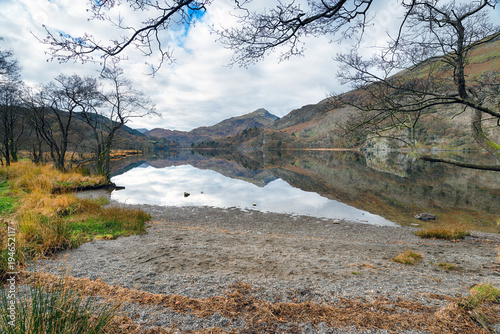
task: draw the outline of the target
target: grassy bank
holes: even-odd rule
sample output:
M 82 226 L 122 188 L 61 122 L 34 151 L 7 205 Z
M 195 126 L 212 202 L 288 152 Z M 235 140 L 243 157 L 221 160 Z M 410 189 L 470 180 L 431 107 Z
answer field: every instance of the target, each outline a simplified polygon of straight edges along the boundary
M 0 318 L 0 331 L 8 333 L 110 333 L 110 327 L 118 309 L 118 305 L 97 304 L 95 300 L 86 298 L 76 289 L 69 289 L 59 284 L 48 287 L 38 283 L 29 287 L 25 286 L 24 297 L 12 299 L 10 293 L 12 275 L 8 272 L 15 272 L 22 268 L 28 260 L 50 256 L 61 250 L 75 248 L 84 242 L 96 239 L 110 239 L 145 232 L 145 222 L 150 219 L 149 215 L 139 210 L 106 206 L 107 200 L 78 199 L 73 190 L 88 187 L 97 187 L 104 183 L 104 178 L 87 176 L 74 172 L 62 173 L 49 166 L 38 166 L 26 161 L 0 168 L 0 283 L 6 283 L 0 293 L 0 308 L 3 314 Z
M 84 242 L 96 239 L 110 239 L 145 232 L 145 222 L 150 219 L 149 215 L 139 210 L 105 206 L 106 200 L 78 199 L 71 190 L 89 186 L 95 187 L 105 183 L 103 177 L 84 176 L 76 172 L 61 173 L 50 166 L 41 166 L 28 162 L 20 162 L 8 167 L 0 167 L 0 218 L 2 222 L 0 233 L 0 251 L 1 257 L 0 278 L 8 271 L 8 239 L 15 245 L 15 259 L 21 267 L 26 260 L 49 256 L 61 250 L 75 248 Z M 63 194 L 59 193 L 61 189 L 65 190 Z M 58 193 L 54 193 L 55 189 L 59 189 Z

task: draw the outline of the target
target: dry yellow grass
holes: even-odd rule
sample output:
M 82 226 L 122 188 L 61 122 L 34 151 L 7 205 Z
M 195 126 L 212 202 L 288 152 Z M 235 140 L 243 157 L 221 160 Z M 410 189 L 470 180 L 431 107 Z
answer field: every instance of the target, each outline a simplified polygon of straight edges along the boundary
M 448 240 L 453 240 L 462 239 L 466 236 L 470 236 L 470 232 L 461 227 L 453 226 L 454 227 L 439 226 L 437 227 L 432 227 L 418 230 L 415 234 L 420 237 L 425 238 L 441 239 Z
M 104 177 L 100 176 L 83 176 L 75 171 L 65 172 L 61 172 L 49 165 L 37 165 L 31 162 L 25 161 L 14 163 L 9 167 L 2 167 L 0 171 L 0 175 L 9 180 L 13 189 L 18 190 L 22 190 L 28 192 L 35 192 L 52 193 L 57 188 L 70 188 L 85 185 L 96 185 L 104 183 Z
M 269 302 L 256 298 L 253 286 L 243 282 L 232 284 L 224 295 L 201 299 L 197 299 L 179 295 L 162 295 L 106 284 L 102 281 L 83 278 L 65 277 L 62 284 L 69 289 L 77 289 L 87 296 L 99 296 L 111 302 L 132 303 L 140 305 L 151 305 L 180 313 L 188 313 L 198 318 L 208 318 L 217 313 L 225 317 L 245 322 L 247 326 L 237 332 L 260 333 L 274 333 L 283 332 L 283 325 L 288 326 L 288 332 L 298 333 L 303 331 L 296 325 L 301 322 L 315 324 L 323 323 L 331 328 L 355 328 L 360 331 L 377 329 L 395 333 L 413 331 L 436 333 L 485 333 L 483 326 L 476 322 L 469 309 L 461 307 L 458 300 L 449 297 L 449 305 L 441 308 L 425 305 L 415 300 L 392 300 L 382 297 L 371 302 L 339 297 L 338 303 L 292 302 Z M 27 284 L 35 279 L 48 285 L 61 282 L 61 278 L 51 274 L 42 273 L 34 274 L 23 272 L 23 278 Z M 499 304 L 491 304 L 488 309 L 477 309 L 477 313 L 484 315 L 484 324 L 495 324 L 499 319 Z M 143 332 L 130 320 L 120 318 L 120 327 L 129 329 L 123 333 L 172 333 L 174 328 L 161 329 L 151 332 Z M 219 328 L 195 333 L 232 333 Z
M 48 193 L 39 191 L 35 191 L 28 194 L 24 197 L 23 202 L 20 207 L 18 211 L 20 214 L 27 212 L 35 213 L 48 216 L 61 215 L 68 211 L 71 206 L 76 204 L 78 200 L 74 194 L 69 194 L 55 195 Z
M 408 250 L 404 252 L 399 254 L 391 260 L 395 262 L 402 263 L 400 264 L 414 265 L 421 261 L 423 257 L 421 254 L 414 252 L 410 250 Z
M 78 199 L 73 193 L 58 193 L 62 191 L 69 190 L 90 185 L 93 186 L 105 183 L 103 177 L 84 176 L 75 172 L 63 173 L 50 166 L 36 165 L 30 162 L 19 162 L 7 167 L 0 167 L 0 178 L 7 180 L 10 188 L 9 192 L 16 195 L 19 203 L 15 212 L 11 216 L 17 226 L 18 233 L 17 237 L 18 247 L 27 257 L 35 257 L 51 255 L 63 249 L 77 247 L 80 243 L 102 234 L 112 234 L 114 238 L 118 236 L 140 233 L 144 232 L 144 221 L 149 220 L 149 216 L 136 210 L 102 208 L 102 202 Z M 0 251 L 4 250 L 4 245 L 0 244 Z
M 71 237 L 71 231 L 62 219 L 50 219 L 45 216 L 27 212 L 20 215 L 19 220 L 19 230 L 18 235 L 19 245 L 19 249 L 23 249 L 24 256 L 31 258 L 43 257 L 54 254 L 61 250 L 71 247 L 72 238 Z

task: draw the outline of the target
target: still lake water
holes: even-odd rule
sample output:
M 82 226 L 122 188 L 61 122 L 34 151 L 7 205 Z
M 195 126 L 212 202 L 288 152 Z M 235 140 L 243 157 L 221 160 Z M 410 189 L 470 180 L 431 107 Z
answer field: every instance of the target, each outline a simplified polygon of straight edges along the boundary
M 341 219 L 379 225 L 406 225 L 422 223 L 414 218 L 416 213 L 429 212 L 438 216 L 437 224 L 467 225 L 472 228 L 492 232 L 500 232 L 500 173 L 460 168 L 442 164 L 425 162 L 400 154 L 375 153 L 301 152 L 269 153 L 259 156 L 242 156 L 235 153 L 195 152 L 187 150 L 159 158 L 149 160 L 138 158 L 129 165 L 122 163 L 111 180 L 126 189 L 112 192 L 111 199 L 130 204 L 150 204 L 166 206 L 208 206 L 222 208 L 236 207 L 245 210 L 256 210 L 303 215 L 336 220 Z M 186 198 L 183 193 L 190 193 Z
M 112 192 L 112 199 L 120 202 L 132 204 L 150 204 L 166 206 L 208 206 L 222 208 L 236 207 L 242 209 L 253 209 L 272 212 L 308 215 L 333 219 L 344 219 L 380 225 L 393 225 L 395 224 L 381 217 L 328 198 L 322 196 L 314 192 L 309 192 L 296 188 L 279 178 L 270 182 L 263 187 L 242 180 L 230 178 L 211 170 L 204 170 L 188 165 L 167 167 L 159 169 L 145 164 L 112 178 L 113 183 L 125 186 L 124 190 Z M 184 197 L 184 192 L 190 193 L 188 197 Z

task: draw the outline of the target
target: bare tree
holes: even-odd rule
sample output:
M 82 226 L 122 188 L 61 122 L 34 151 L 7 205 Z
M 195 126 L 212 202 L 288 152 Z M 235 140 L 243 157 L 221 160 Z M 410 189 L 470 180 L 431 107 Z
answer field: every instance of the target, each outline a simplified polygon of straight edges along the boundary
M 234 63 L 247 64 L 260 59 L 269 51 L 281 45 L 287 49 L 281 54 L 283 59 L 302 52 L 301 38 L 306 35 L 317 35 L 342 33 L 344 37 L 351 36 L 363 31 L 367 20 L 367 14 L 374 0 L 309 0 L 307 6 L 301 6 L 292 0 L 278 1 L 277 5 L 262 13 L 249 10 L 252 0 L 234 0 L 235 10 L 234 15 L 238 16 L 241 26 L 237 28 L 215 30 L 220 36 L 222 42 L 235 51 Z M 154 1 L 132 0 L 119 1 L 113 0 L 102 0 L 98 1 L 89 1 L 91 18 L 108 21 L 110 25 L 126 32 L 119 38 L 103 43 L 101 38 L 87 33 L 75 37 L 65 33 L 54 33 L 47 29 L 47 36 L 41 41 L 49 45 L 52 58 L 61 62 L 72 61 L 95 61 L 112 57 L 123 57 L 126 49 L 135 48 L 147 56 L 159 53 L 158 62 L 151 65 L 154 72 L 166 61 L 172 61 L 172 50 L 165 47 L 164 42 L 167 31 L 175 26 L 191 24 L 196 14 L 206 12 L 214 0 L 164 0 Z M 111 10 L 121 5 L 128 6 L 146 17 L 139 25 L 132 25 L 127 22 L 127 18 L 120 17 L 115 20 L 109 14 Z
M 121 30 L 121 37 L 104 44 L 100 38 L 87 33 L 77 37 L 62 33 L 55 34 L 46 28 L 47 35 L 41 42 L 50 45 L 51 58 L 63 62 L 71 60 L 85 62 L 89 61 L 104 60 L 104 65 L 109 57 L 117 59 L 124 58 L 124 49 L 134 48 L 140 51 L 143 55 L 148 56 L 159 53 L 158 62 L 150 65 L 154 74 L 164 62 L 172 61 L 172 50 L 165 47 L 164 43 L 166 32 L 173 27 L 186 24 L 192 24 L 195 13 L 206 11 L 206 7 L 214 0 L 166 0 L 154 1 L 132 0 L 121 1 L 111 0 L 100 0 L 98 1 L 89 1 L 90 7 L 91 19 L 104 20 L 109 22 L 111 26 Z M 128 24 L 126 18 L 121 17 L 114 20 L 109 14 L 110 10 L 123 4 L 130 6 L 133 10 L 143 13 L 147 16 L 139 25 L 135 26 Z
M 40 86 L 36 91 L 31 91 L 25 99 L 30 107 L 30 115 L 31 123 L 36 129 L 37 136 L 43 139 L 50 149 L 50 154 L 55 167 L 60 170 L 66 170 L 66 156 L 70 143 L 70 135 L 73 131 L 72 126 L 76 112 L 82 112 L 89 107 L 88 102 L 92 100 L 92 96 L 96 94 L 97 84 L 96 80 L 90 77 L 81 77 L 77 75 L 68 76 L 60 74 L 55 80 L 55 82 Z
M 80 114 L 87 124 L 91 127 L 96 143 L 95 153 L 97 161 L 97 170 L 98 174 L 105 176 L 108 183 L 110 183 L 111 173 L 110 158 L 111 160 L 111 150 L 117 133 L 130 119 L 151 115 L 155 113 L 154 108 L 149 98 L 145 97 L 143 93 L 134 89 L 130 81 L 124 77 L 124 73 L 122 69 L 117 66 L 116 62 L 112 62 L 109 67 L 104 68 L 101 74 L 103 85 L 98 93 L 99 103 L 89 101 L 87 104 L 90 108 L 84 108 Z
M 399 0 L 404 9 L 399 34 L 388 48 L 377 58 L 367 61 L 360 58 L 355 52 L 342 56 L 338 60 L 351 67 L 352 71 L 340 73 L 344 80 L 363 90 L 361 103 L 354 101 L 349 102 L 362 109 L 373 108 L 368 116 L 373 131 L 383 130 L 391 123 L 413 131 L 424 115 L 451 105 L 460 106 L 474 115 L 471 127 L 475 140 L 495 155 L 499 146 L 490 139 L 483 126 L 485 116 L 497 121 L 498 109 L 495 91 L 498 87 L 498 78 L 493 75 L 475 81 L 467 77 L 466 69 L 469 51 L 475 46 L 487 42 L 487 35 L 494 39 L 499 28 L 485 25 L 484 13 L 496 5 L 499 0 L 474 0 L 461 4 L 453 0 L 448 1 L 442 5 L 436 0 Z M 290 0 L 282 0 L 260 12 L 251 10 L 251 0 L 234 0 L 240 27 L 216 30 L 222 42 L 235 51 L 233 63 L 244 65 L 260 60 L 270 51 L 280 49 L 282 59 L 303 53 L 302 38 L 306 36 L 332 35 L 339 39 L 362 36 L 370 21 L 373 0 L 308 0 L 306 5 Z M 50 32 L 44 42 L 50 45 L 53 56 L 61 61 L 76 60 L 89 61 L 94 54 L 104 58 L 119 57 L 129 47 L 136 47 L 149 57 L 156 49 L 161 54 L 159 65 L 172 56 L 170 50 L 163 50 L 161 33 L 178 23 L 190 23 L 192 11 L 206 11 L 212 0 L 198 1 L 166 0 L 156 1 L 128 0 L 121 2 L 110 0 L 92 1 L 91 12 L 94 18 L 109 20 L 114 26 L 126 30 L 129 34 L 106 45 L 99 43 L 100 39 L 89 35 L 74 37 L 62 34 L 55 35 Z M 112 22 L 106 12 L 121 3 L 150 16 L 138 26 L 129 26 L 120 21 Z M 411 81 L 400 76 L 393 76 L 394 72 L 409 66 L 419 66 L 427 71 L 424 77 Z M 396 112 L 384 113 L 387 108 Z M 437 55 L 443 59 L 435 62 Z M 381 101 L 378 107 L 373 101 Z
M 24 116 L 19 106 L 20 104 L 19 94 L 22 84 L 20 77 L 20 73 L 21 69 L 18 64 L 17 60 L 11 58 L 14 54 L 10 51 L 4 51 L 0 50 L 0 151 L 5 159 L 7 166 L 11 161 L 16 162 L 18 159 L 18 144 L 24 132 Z
M 301 55 L 305 49 L 301 39 L 307 36 L 315 36 L 328 35 L 335 36 L 338 41 L 358 36 L 363 33 L 369 19 L 367 15 L 374 0 L 309 0 L 305 6 L 294 1 L 281 1 L 274 7 L 263 12 L 251 11 L 245 7 L 248 1 L 236 1 L 240 26 L 227 29 L 223 29 L 216 31 L 220 36 L 220 41 L 234 51 L 233 63 L 243 65 L 251 64 L 264 58 L 266 54 L 278 48 L 281 50 L 280 59 L 284 60 L 296 55 Z
M 500 130 L 499 89 L 500 75 L 496 72 L 492 71 L 474 75 L 468 68 L 471 50 L 500 38 L 500 29 L 488 20 L 488 10 L 494 7 L 497 1 L 481 0 L 471 1 L 461 4 L 451 2 L 441 5 L 432 0 L 414 1 L 408 8 L 405 25 L 401 27 L 400 34 L 378 55 L 366 61 L 355 52 L 336 57 L 344 66 L 339 75 L 346 82 L 351 83 L 356 90 L 356 94 L 346 94 L 342 100 L 346 103 L 355 106 L 362 111 L 351 124 L 350 129 L 360 129 L 385 136 L 390 136 L 405 141 L 409 146 L 414 147 L 416 143 L 415 129 L 427 115 L 454 112 L 451 117 L 464 112 L 471 112 L 471 126 L 472 136 L 476 142 L 493 155 L 500 158 L 500 146 L 491 139 L 483 127 L 486 117 L 490 125 L 494 121 L 495 126 L 489 130 L 490 135 Z M 472 168 L 500 170 L 498 165 L 486 166 L 475 163 L 463 163 L 421 155 L 422 160 L 441 161 Z M 393 74 L 406 68 L 411 70 Z

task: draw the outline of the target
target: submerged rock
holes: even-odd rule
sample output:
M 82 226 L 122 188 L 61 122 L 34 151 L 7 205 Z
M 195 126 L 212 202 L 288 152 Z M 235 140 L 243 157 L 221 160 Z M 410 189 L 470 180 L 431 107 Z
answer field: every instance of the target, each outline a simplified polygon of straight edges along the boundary
M 428 213 L 419 213 L 421 214 L 417 214 L 414 218 L 421 220 L 427 221 L 428 220 L 435 220 L 436 218 L 436 216 L 432 214 Z

